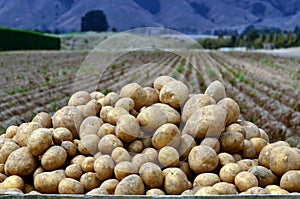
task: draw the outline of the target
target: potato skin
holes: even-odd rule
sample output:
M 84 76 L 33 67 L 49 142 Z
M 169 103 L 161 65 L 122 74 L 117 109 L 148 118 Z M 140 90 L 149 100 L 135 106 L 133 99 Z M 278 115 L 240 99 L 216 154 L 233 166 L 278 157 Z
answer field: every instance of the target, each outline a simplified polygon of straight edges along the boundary
M 159 102 L 159 91 L 157 89 L 149 87 L 144 87 L 144 89 L 146 92 L 148 99 L 147 107 L 148 106 L 149 106 L 155 103 Z
M 129 144 L 128 148 L 128 152 L 135 153 L 140 153 L 144 148 L 143 142 L 140 140 L 135 140 Z
M 32 122 L 36 122 L 40 124 L 42 126 L 40 127 L 46 128 L 50 128 L 52 126 L 52 122 L 51 117 L 48 113 L 44 112 L 42 112 L 38 113 L 33 119 Z
M 9 155 L 14 151 L 19 148 L 20 148 L 20 146 L 14 142 L 10 142 L 6 141 L 6 143 L 5 141 L 1 147 L 0 145 L 0 164 L 5 164 L 5 162 L 6 162 Z
M 219 139 L 220 143 L 220 147 L 222 152 L 232 153 L 236 153 L 240 152 L 243 148 L 244 144 L 244 137 L 241 133 L 237 132 L 226 132 L 222 133 Z
M 107 179 L 109 180 L 104 180 L 106 181 L 102 182 L 99 188 L 105 189 L 109 194 L 114 194 L 116 187 L 119 183 L 119 180 L 115 179 Z
M 228 163 L 224 165 L 220 170 L 219 174 L 220 178 L 223 182 L 232 183 L 233 183 L 236 176 L 236 175 L 242 171 L 241 167 L 238 164 L 234 163 Z
M 213 188 L 215 188 L 217 190 L 220 195 L 233 194 L 238 194 L 236 186 L 233 184 L 225 182 L 219 182 L 215 184 L 214 183 Z
M 121 147 L 118 147 L 114 149 L 111 154 L 111 158 L 113 159 L 116 164 L 117 164 L 124 161 L 131 161 L 131 157 L 127 150 Z
M 133 110 L 135 106 L 133 99 L 125 97 L 126 98 L 121 98 L 116 102 L 115 107 L 120 107 L 128 111 L 129 112 Z
M 212 186 L 217 183 L 220 182 L 220 179 L 218 175 L 213 173 L 204 173 L 200 174 L 195 178 L 193 183 L 193 187 L 200 186 Z
M 217 102 L 226 97 L 225 89 L 221 82 L 217 80 L 216 80 L 209 84 L 209 85 L 205 91 L 205 95 L 206 94 L 215 99 L 216 103 Z
M 196 142 L 193 137 L 187 134 L 183 134 L 182 136 L 181 134 L 181 138 L 180 145 L 178 151 L 181 160 L 185 160 L 188 156 L 192 148 L 196 146 Z
M 240 115 L 240 109 L 238 103 L 232 99 L 227 97 L 222 99 L 217 103 L 217 104 L 226 110 L 226 118 L 225 123 L 226 121 L 226 126 L 227 126 L 233 123 L 237 122 L 238 119 Z
M 151 196 L 161 195 L 165 195 L 165 194 L 162 190 L 157 188 L 152 188 L 154 189 L 149 189 L 146 193 L 146 195 L 151 195 L 149 196 L 153 195 Z
M 258 187 L 258 181 L 256 177 L 251 173 L 244 171 L 241 172 L 236 175 L 236 176 L 234 181 L 236 185 L 241 192 L 246 191 L 251 188 L 254 187 Z
M 103 124 L 103 120 L 95 116 L 90 116 L 86 118 L 85 118 L 81 124 L 80 126 L 79 133 L 79 137 L 82 138 L 87 135 L 92 134 L 98 135 L 97 134 L 99 129 Z
M 67 166 L 65 170 L 65 173 L 66 177 L 75 179 L 79 179 L 81 177 L 82 173 L 82 169 L 80 165 L 76 164 L 72 164 L 68 166 Z
M 228 163 L 234 163 L 236 162 L 234 157 L 230 154 L 228 153 L 223 152 L 218 154 L 219 161 L 219 165 L 222 166 L 223 166 Z
M 85 91 L 77 91 L 77 92 L 73 94 L 70 98 L 68 102 L 68 106 L 73 106 L 84 105 L 90 101 L 91 99 L 91 97 L 89 93 Z
M 160 90 L 161 90 L 162 87 L 169 82 L 174 81 L 175 81 L 177 80 L 169 76 L 160 76 L 158 77 L 154 80 L 154 81 L 153 85 L 155 89 Z
M 138 110 L 142 107 L 146 105 L 147 105 L 148 99 L 147 93 L 146 92 L 139 84 L 135 83 L 131 83 L 126 85 L 121 89 L 120 94 L 120 98 L 128 97 L 133 99 L 135 104 L 134 110 Z
M 61 143 L 61 147 L 65 149 L 67 153 L 68 157 L 74 157 L 76 155 L 77 151 L 77 147 L 70 141 L 64 141 Z
M 85 118 L 91 116 L 95 116 L 99 114 L 101 108 L 101 104 L 96 100 L 95 99 L 91 99 L 86 105 L 85 104 L 82 110 L 83 115 Z
M 205 145 L 210 147 L 215 150 L 216 153 L 219 153 L 220 151 L 220 143 L 218 139 L 214 137 L 206 137 L 206 138 L 202 140 L 201 145 Z
M 146 155 L 144 154 L 137 154 L 132 158 L 131 162 L 139 169 L 143 164 L 148 162 L 148 159 Z
M 101 153 L 107 154 L 111 154 L 112 150 L 118 147 L 123 147 L 123 144 L 121 140 L 114 135 L 112 134 L 108 134 L 110 135 L 105 135 L 105 136 L 101 138 L 98 144 L 98 148 Z
M 88 173 L 84 173 L 80 178 L 80 182 L 83 186 L 85 191 L 87 192 L 95 188 L 100 186 L 101 182 L 100 181 L 97 177 L 97 174 L 93 172 L 86 172 Z
M 139 124 L 136 118 L 133 116 L 129 114 L 124 114 L 126 115 L 122 115 L 117 121 L 116 130 L 116 136 L 121 140 L 124 142 L 130 142 L 134 141 L 138 137 L 140 133 L 140 129 Z
M 167 123 L 159 127 L 155 132 L 152 138 L 152 144 L 156 149 L 160 149 L 166 146 L 171 146 L 175 148 L 179 146 L 180 142 L 180 132 L 177 126 L 171 123 Z
M 54 170 L 59 168 L 63 166 L 67 158 L 67 152 L 62 147 L 58 146 L 51 146 L 43 155 L 41 161 L 42 166 L 47 170 Z
M 195 192 L 195 195 L 217 195 L 219 194 L 217 190 L 213 187 L 212 186 L 209 186 L 201 188 L 199 190 Z
M 58 187 L 61 180 L 65 178 L 64 172 L 59 170 L 55 170 L 57 171 L 45 172 L 41 173 L 36 175 L 36 176 L 34 179 L 34 184 L 35 190 L 41 193 L 49 194 L 53 194 L 58 193 Z
M 145 184 L 148 189 L 156 188 L 160 188 L 163 184 L 163 175 L 160 167 L 153 163 L 149 162 L 142 165 L 139 170 L 139 174 Z
M 138 173 L 138 169 L 135 165 L 135 164 L 132 163 L 127 161 L 123 161 L 125 162 L 121 162 L 117 164 L 116 165 L 114 169 L 114 173 L 116 178 L 119 180 L 121 180 L 127 176 L 131 175 L 132 174 L 136 174 Z
M 8 177 L 2 182 L 2 188 L 6 189 L 17 188 L 21 190 L 25 189 L 24 188 L 24 183 L 23 179 L 19 176 L 15 175 L 12 175 Z
M 259 186 L 261 187 L 265 187 L 269 185 L 276 184 L 277 184 L 278 179 L 277 178 L 270 170 L 262 166 L 255 166 L 247 171 L 255 175 L 258 180 Z
M 97 178 L 102 181 L 106 180 L 112 177 L 114 172 L 114 169 L 115 165 L 113 159 L 108 155 L 102 155 L 96 159 L 94 163 L 94 169 L 97 175 Z
M 280 181 L 280 186 L 281 188 L 286 190 L 290 192 L 300 192 L 300 171 L 298 170 L 292 170 L 287 172 L 282 176 L 282 177 Z
M 5 136 L 7 138 L 12 138 L 16 135 L 18 128 L 18 126 L 12 125 L 11 125 L 6 129 Z
M 74 179 L 70 178 L 65 178 L 61 180 L 58 186 L 58 192 L 61 194 L 83 194 L 84 192 L 84 186 L 78 181 Z
M 32 133 L 28 138 L 27 146 L 30 153 L 35 156 L 38 156 L 44 153 L 52 144 L 52 134 L 50 130 L 45 128 L 40 128 L 36 130 L 32 132 Z
M 28 144 L 27 143 L 28 138 L 32 133 L 35 130 L 42 127 L 41 124 L 40 124 L 36 122 L 32 122 L 28 123 L 24 123 L 20 125 L 18 129 L 16 134 L 13 139 L 14 139 L 19 146 L 24 147 Z
M 94 172 L 94 166 L 95 158 L 93 157 L 86 157 L 82 163 L 81 167 L 84 172 Z
M 158 108 L 162 111 L 165 116 L 166 114 L 167 119 L 166 123 L 172 123 L 176 125 L 179 125 L 181 121 L 181 117 L 178 111 L 174 108 L 166 104 L 160 103 L 156 103 L 149 107 L 153 107 Z
M 182 193 L 184 191 L 190 188 L 191 188 L 191 184 L 189 184 L 189 182 L 186 176 L 183 171 L 177 168 L 170 168 L 164 178 L 164 182 L 163 187 L 164 185 L 164 192 L 165 190 L 166 194 L 173 195 L 178 195 Z
M 172 147 L 168 146 L 166 146 L 161 149 L 160 150 L 158 154 L 158 159 L 160 164 L 164 167 L 173 167 L 178 165 L 179 163 L 179 155 L 176 149 Z
M 126 177 L 120 181 L 115 190 L 115 195 L 144 195 L 145 193 L 145 187 L 143 181 L 141 177 L 135 174 L 133 174 Z

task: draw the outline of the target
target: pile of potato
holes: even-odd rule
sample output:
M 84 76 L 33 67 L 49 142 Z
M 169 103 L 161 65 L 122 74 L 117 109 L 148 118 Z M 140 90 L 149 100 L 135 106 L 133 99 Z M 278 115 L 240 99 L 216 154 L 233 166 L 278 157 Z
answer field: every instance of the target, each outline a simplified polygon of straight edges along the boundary
M 111 92 L 105 96 L 100 92 L 91 92 L 79 91 L 72 95 L 67 105 L 59 110 L 51 116 L 44 112 L 37 114 L 31 122 L 22 124 L 18 126 L 10 126 L 0 138 L 0 193 L 11 194 L 105 194 L 128 195 L 207 195 L 240 194 L 284 194 L 300 192 L 300 149 L 290 147 L 288 143 L 281 141 L 270 144 L 267 133 L 250 122 L 238 120 L 240 113 L 239 105 L 232 99 L 226 97 L 224 86 L 218 81 L 211 82 L 204 94 L 190 94 L 187 85 L 168 76 L 161 76 L 155 79 L 153 87 L 142 87 L 135 82 L 124 86 L 119 93 Z

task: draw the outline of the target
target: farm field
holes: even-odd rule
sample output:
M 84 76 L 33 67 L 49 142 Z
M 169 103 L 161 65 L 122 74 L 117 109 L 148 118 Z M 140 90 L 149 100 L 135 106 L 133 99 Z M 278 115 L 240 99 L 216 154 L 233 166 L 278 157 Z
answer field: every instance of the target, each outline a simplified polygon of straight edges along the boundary
M 1 75 L 0 84 L 0 134 L 10 125 L 18 125 L 23 122 L 29 122 L 36 113 L 43 111 L 52 113 L 66 104 L 70 95 L 76 90 L 94 91 L 96 89 L 104 93 L 117 90 L 127 83 L 135 81 L 146 87 L 156 77 L 160 75 L 169 75 L 188 83 L 192 92 L 197 93 L 203 93 L 209 83 L 216 79 L 222 81 L 225 86 L 228 97 L 235 99 L 239 103 L 241 110 L 241 119 L 252 121 L 267 132 L 273 140 L 286 140 L 292 145 L 300 147 L 300 58 L 278 57 L 261 53 L 235 52 L 226 53 L 217 51 L 206 52 L 199 50 L 192 50 L 179 53 L 184 54 L 184 58 L 173 53 L 161 51 L 134 51 L 123 55 L 110 64 L 100 77 L 96 70 L 92 70 L 77 78 L 78 71 L 83 68 L 82 64 L 88 54 L 86 51 L 46 51 L 0 52 L 0 71 Z

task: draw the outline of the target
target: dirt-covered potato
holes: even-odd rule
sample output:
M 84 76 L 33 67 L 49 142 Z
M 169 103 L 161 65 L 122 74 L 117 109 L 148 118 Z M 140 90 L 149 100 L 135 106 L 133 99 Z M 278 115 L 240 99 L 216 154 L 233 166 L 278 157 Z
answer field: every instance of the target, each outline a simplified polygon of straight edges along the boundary
M 179 155 L 176 149 L 172 147 L 168 146 L 164 146 L 166 147 L 161 148 L 158 154 L 158 159 L 160 164 L 164 167 L 168 167 L 177 166 L 179 163 Z
M 79 137 L 82 138 L 87 135 L 92 134 L 97 135 L 99 129 L 102 125 L 103 124 L 103 120 L 95 116 L 90 116 L 86 118 L 85 118 L 81 124 L 80 126 L 79 133 Z
M 36 168 L 33 173 L 33 178 L 37 177 L 35 176 L 37 175 L 46 171 L 45 170 L 41 165 L 40 167 Z
M 24 183 L 23 179 L 19 176 L 15 175 L 12 175 L 8 177 L 2 182 L 2 188 L 5 189 L 17 188 L 21 190 L 25 189 L 24 188 Z
M 81 167 L 84 172 L 94 172 L 94 166 L 95 158 L 93 157 L 86 157 L 82 163 Z
M 85 135 L 81 140 L 81 142 L 79 142 L 78 149 L 82 154 L 88 155 L 92 155 L 96 154 L 99 150 L 98 149 L 98 144 L 100 139 L 98 135 L 92 134 L 87 134 L 89 135 Z
M 100 100 L 98 99 L 102 98 L 106 96 L 102 93 L 98 91 L 94 91 L 90 93 L 91 99 Z
M 231 124 L 227 126 L 226 125 L 225 132 L 237 132 L 242 133 L 245 138 L 246 134 L 245 130 L 242 126 L 237 123 L 232 123 L 234 124 Z
M 115 125 L 116 125 L 117 122 L 119 118 L 123 115 L 130 115 L 128 111 L 123 108 L 119 107 L 115 107 L 117 108 L 114 108 L 107 113 L 107 120 L 110 124 Z
M 97 175 L 97 178 L 102 181 L 106 180 L 112 177 L 114 173 L 114 169 L 115 165 L 113 159 L 108 155 L 102 155 L 96 159 L 94 163 L 94 169 Z
M 265 139 L 258 137 L 254 138 L 251 138 L 250 141 L 253 145 L 255 150 L 256 156 L 257 157 L 258 157 L 261 151 L 268 143 Z
M 181 117 L 178 111 L 172 107 L 166 104 L 160 103 L 156 103 L 149 107 L 153 107 L 158 108 L 162 111 L 165 116 L 166 114 L 167 119 L 166 123 L 172 123 L 176 125 L 179 125 L 181 120 Z
M 280 188 L 280 189 L 273 190 L 269 191 L 270 194 L 275 195 L 284 195 L 289 194 L 289 192 L 285 190 Z
M 178 168 L 182 170 L 188 178 L 188 179 L 192 179 L 194 176 L 194 174 L 190 168 L 188 163 L 184 161 L 180 161 L 178 167 Z
M 192 189 L 188 189 L 181 193 L 182 196 L 191 196 L 195 194 L 195 190 L 194 192 Z
M 218 156 L 219 160 L 219 164 L 220 166 L 224 166 L 226 164 L 231 163 L 235 163 L 236 161 L 234 157 L 230 154 L 229 153 L 221 152 L 223 153 L 219 153 Z
M 219 160 L 216 152 L 210 147 L 203 145 L 198 145 L 200 146 L 195 146 L 190 152 L 188 158 L 188 162 L 190 166 L 194 173 L 198 174 L 206 172 L 213 171 L 218 165 Z
M 185 160 L 188 156 L 192 148 L 196 146 L 196 142 L 193 137 L 187 134 L 183 134 L 182 136 L 181 134 L 181 138 L 180 145 L 178 151 L 181 160 Z
M 171 107 L 178 108 L 182 107 L 187 100 L 189 96 L 189 90 L 187 86 L 183 83 L 175 80 L 176 81 L 171 81 L 163 85 L 163 86 L 160 91 L 159 96 L 159 98 L 162 103 L 169 104 Z
M 6 129 L 5 136 L 7 138 L 12 138 L 16 135 L 18 128 L 18 126 L 12 125 L 11 125 Z
M 136 165 L 138 169 L 144 164 L 148 162 L 148 159 L 146 155 L 144 154 L 137 154 L 132 158 L 131 162 Z
M 241 152 L 243 158 L 248 159 L 253 159 L 258 157 L 257 155 L 256 157 L 256 152 L 254 146 L 251 141 L 247 140 L 244 140 L 244 144 L 243 148 Z
M 81 177 L 82 173 L 82 169 L 80 165 L 76 164 L 72 164 L 68 166 L 67 166 L 65 170 L 65 173 L 66 177 L 75 179 L 79 179 Z
M 52 134 L 51 130 L 50 130 L 46 128 L 40 128 L 35 130 L 34 130 L 30 136 L 28 138 L 27 146 L 29 151 L 32 155 L 37 156 L 41 155 L 51 146 L 53 141 L 52 138 L 53 137 Z M 68 134 L 72 137 L 71 131 L 70 134 Z
M 52 117 L 53 128 L 64 127 L 70 130 L 72 134 L 74 139 L 79 137 L 78 133 L 81 124 L 84 119 L 82 112 L 77 108 L 73 106 L 65 106 L 56 112 Z
M 139 135 L 140 133 L 140 129 L 139 124 L 136 118 L 133 116 L 129 114 L 124 114 L 126 115 L 122 115 L 117 121 L 116 129 L 115 130 L 117 138 L 118 138 L 124 142 L 131 142 L 135 140 Z
M 220 150 L 223 152 L 233 153 L 237 153 L 243 150 L 244 144 L 244 137 L 241 133 L 237 132 L 225 132 L 223 133 L 222 133 L 219 139 L 220 145 Z
M 35 190 L 41 193 L 49 194 L 53 194 L 58 193 L 58 186 L 62 179 L 63 180 L 65 177 L 64 172 L 59 170 L 55 170 L 55 171 L 48 172 L 44 172 L 36 175 L 34 179 L 34 186 Z
M 115 104 L 118 100 L 119 98 L 119 94 L 115 92 L 109 92 L 106 96 L 97 100 L 101 105 L 102 107 L 109 106 L 115 106 Z
M 100 188 L 95 188 L 87 192 L 86 195 L 107 195 L 110 193 L 106 192 L 108 191 L 104 189 L 99 187 Z
M 7 177 L 5 174 L 1 173 L 0 174 L 0 187 L 1 189 L 1 184 Z
M 240 109 L 238 103 L 232 99 L 227 97 L 222 99 L 221 99 L 217 104 L 226 110 L 226 126 L 227 126 L 233 123 L 237 122 L 238 119 L 240 114 Z
M 120 98 L 126 98 L 124 97 L 132 98 L 134 101 L 135 106 L 135 110 L 139 110 L 142 107 L 146 105 L 147 105 L 148 101 L 148 97 L 146 92 L 139 84 L 135 83 L 131 83 L 126 85 L 121 89 L 120 94 Z
M 97 101 L 94 99 L 90 100 L 85 106 L 84 104 L 82 111 L 83 115 L 85 118 L 91 116 L 95 116 L 99 114 L 101 108 L 101 104 Z
M 54 129 L 53 134 L 53 140 L 56 145 L 60 145 L 63 141 L 71 141 L 73 140 L 73 136 L 71 132 L 71 131 L 66 128 L 62 127 L 61 127 Z
M 113 159 L 116 164 L 117 164 L 124 161 L 131 161 L 131 157 L 128 151 L 122 147 L 118 147 L 114 149 L 111 154 L 111 158 Z
M 108 114 L 111 110 L 115 109 L 111 106 L 105 106 L 101 108 L 100 113 L 100 117 L 104 122 L 108 122 Z
M 115 107 L 120 107 L 128 111 L 129 112 L 133 110 L 135 106 L 134 102 L 132 98 L 124 97 L 126 98 L 121 98 L 116 102 Z
M 0 173 L 2 173 L 3 175 L 4 171 L 4 164 L 1 163 L 0 166 Z
M 286 190 L 290 192 L 300 192 L 300 171 L 298 170 L 290 170 L 292 171 L 287 171 L 281 178 L 280 182 L 280 186 L 281 188 Z
M 121 162 L 117 164 L 116 165 L 114 169 L 114 173 L 116 178 L 119 180 L 121 180 L 127 176 L 131 175 L 132 174 L 136 174 L 138 173 L 138 169 L 135 164 L 132 163 L 127 161 L 123 161 L 125 162 Z
M 97 133 L 97 135 L 101 138 L 105 136 L 106 135 L 111 134 L 115 134 L 115 126 L 109 123 L 104 123 L 99 129 Z
M 219 138 L 210 137 L 206 137 L 206 138 L 202 140 L 201 145 L 209 146 L 210 147 L 215 150 L 216 153 L 219 153 L 220 149 L 220 143 L 218 139 Z
M 80 182 L 83 186 L 85 191 L 87 192 L 91 190 L 100 186 L 101 182 L 97 177 L 97 174 L 93 172 L 86 172 L 88 173 L 84 173 L 80 178 Z
M 168 123 L 159 127 L 155 132 L 152 138 L 152 144 L 156 149 L 160 149 L 166 146 L 171 146 L 175 148 L 176 148 L 179 146 L 181 138 L 180 137 L 180 132 L 177 126 L 173 124 L 169 123 Z
M 48 113 L 44 112 L 41 112 L 37 114 L 32 120 L 32 122 L 36 122 L 40 124 L 43 128 L 50 128 L 52 126 L 52 122 L 51 117 Z
M 242 193 L 247 194 L 254 194 L 256 195 L 261 194 L 269 194 L 269 192 L 263 188 L 261 187 L 254 187 L 250 188 L 246 191 Z
M 60 146 L 51 146 L 43 155 L 41 160 L 41 164 L 45 170 L 54 170 L 59 168 L 63 166 L 64 165 L 67 158 L 67 153 L 64 148 L 63 148 Z
M 247 171 L 253 167 L 256 166 L 258 166 L 258 164 L 255 160 L 247 159 L 243 159 L 239 161 L 237 161 L 237 163 L 241 168 L 242 171 Z
M 219 182 L 215 184 L 214 183 L 213 188 L 215 188 L 217 190 L 220 195 L 234 194 L 238 194 L 236 186 L 233 184 L 225 182 Z
M 76 155 L 77 151 L 77 147 L 70 141 L 64 141 L 61 143 L 61 147 L 65 149 L 67 153 L 68 157 L 72 157 Z
M 65 178 L 61 180 L 58 186 L 58 192 L 61 194 L 83 194 L 84 192 L 84 186 L 78 181 L 74 179 L 70 178 Z
M 146 92 L 148 100 L 146 101 L 148 101 L 147 106 L 149 106 L 155 103 L 159 102 L 159 91 L 157 89 L 149 87 L 144 87 L 144 89 Z
M 195 192 L 195 195 L 205 195 L 203 196 L 208 195 L 219 195 L 218 191 L 213 187 L 211 186 L 206 186 L 208 187 L 204 187 Z
M 167 123 L 168 119 L 166 114 L 165 116 L 164 110 L 163 112 L 160 108 L 154 107 L 148 107 L 144 109 L 138 114 L 137 119 L 140 125 L 142 130 L 149 133 L 153 134 L 153 130 L 154 131 L 159 127 L 164 124 Z
M 18 129 L 16 134 L 13 139 L 14 139 L 19 146 L 23 147 L 27 145 L 27 141 L 29 136 L 31 135 L 33 131 L 39 128 L 42 128 L 41 124 L 40 124 L 36 122 L 31 122 L 29 123 L 24 123 L 20 125 Z
M 143 181 L 141 177 L 135 174 L 133 174 L 126 177 L 119 182 L 115 190 L 115 195 L 144 195 L 145 193 L 145 187 Z
M 266 190 L 270 192 L 274 190 L 281 189 L 280 186 L 276 185 L 269 185 L 265 187 Z
M 193 187 L 200 186 L 212 186 L 217 183 L 221 181 L 218 175 L 213 173 L 204 173 L 197 175 L 198 176 L 194 179 L 193 186 Z
M 29 151 L 27 147 L 23 147 L 13 151 L 8 157 L 4 166 L 5 174 L 9 176 L 12 175 L 27 176 L 33 173 L 37 166 L 37 160 Z
M 262 166 L 255 166 L 247 171 L 255 175 L 258 180 L 259 186 L 261 187 L 265 187 L 269 185 L 276 184 L 277 184 L 278 179 L 277 178 L 270 170 Z
M 77 91 L 77 92 L 73 94 L 70 98 L 68 102 L 68 106 L 73 106 L 84 105 L 90 101 L 91 99 L 91 97 L 89 93 L 85 91 Z
M 154 196 L 159 195 L 165 195 L 165 194 L 162 190 L 157 188 L 152 188 L 154 189 L 149 189 L 146 193 L 146 195 Z
M 262 129 L 259 128 L 260 136 L 258 136 L 266 140 L 268 144 L 269 142 L 269 137 L 267 133 Z
M 98 148 L 101 153 L 106 154 L 111 154 L 112 150 L 118 147 L 123 147 L 123 144 L 121 140 L 114 135 L 112 134 L 108 134 L 110 135 L 105 135 L 105 136 L 101 138 L 98 144 Z
M 258 137 L 260 136 L 260 132 L 258 127 L 254 124 L 252 122 L 246 121 L 239 121 L 238 124 L 239 124 L 244 128 L 245 132 L 245 139 L 250 140 L 251 138 Z
M 217 102 L 226 97 L 225 89 L 222 83 L 217 80 L 216 80 L 209 84 L 209 85 L 205 91 L 205 95 L 206 94 L 215 99 L 216 103 Z
M 183 171 L 178 168 L 170 168 L 166 175 L 165 174 L 163 186 L 166 193 L 166 194 L 173 195 L 178 195 L 182 193 L 184 191 L 188 189 L 192 188 L 192 184 L 188 181 L 187 177 Z
M 134 140 L 134 141 L 130 143 L 128 147 L 128 151 L 132 153 L 140 153 L 144 148 L 143 142 L 140 140 Z
M 99 188 L 105 189 L 109 194 L 114 194 L 116 187 L 119 183 L 119 180 L 115 179 L 107 179 L 109 180 L 104 180 L 106 181 L 102 182 Z
M 193 113 L 198 109 L 208 105 L 215 104 L 215 100 L 209 96 L 205 94 L 198 94 L 189 98 L 185 104 L 182 111 L 182 115 L 181 117 L 183 122 L 186 122 Z
M 160 76 L 158 77 L 154 80 L 154 81 L 153 85 L 155 89 L 160 90 L 161 90 L 162 87 L 169 82 L 174 81 L 175 81 L 177 80 L 169 76 Z
M 236 175 L 242 171 L 241 167 L 238 164 L 234 163 L 228 163 L 224 165 L 220 170 L 219 174 L 220 178 L 223 182 L 232 183 L 233 183 L 236 176 Z
M 19 148 L 20 148 L 20 146 L 14 142 L 11 142 L 7 141 L 3 143 L 1 147 L 0 145 L 0 164 L 5 164 L 6 161 L 9 155 L 14 151 Z
M 223 108 L 217 105 L 209 105 L 199 109 L 191 115 L 183 129 L 182 133 L 184 134 L 188 134 L 197 139 L 202 139 L 207 136 L 208 137 L 219 137 L 221 133 L 225 128 L 225 124 L 226 112 Z
M 23 193 L 27 194 L 33 191 L 34 191 L 34 186 L 31 184 L 29 184 L 25 183 L 24 186 Z
M 239 173 L 238 173 L 235 178 L 234 180 L 235 184 L 240 191 L 242 192 L 246 191 L 251 188 L 254 187 L 258 187 L 258 181 L 254 174 L 253 174 L 249 172 L 243 171 Z
M 145 185 L 148 189 L 156 188 L 160 188 L 163 184 L 163 175 L 160 167 L 153 163 L 149 162 L 142 165 L 139 170 L 139 175 L 142 179 Z

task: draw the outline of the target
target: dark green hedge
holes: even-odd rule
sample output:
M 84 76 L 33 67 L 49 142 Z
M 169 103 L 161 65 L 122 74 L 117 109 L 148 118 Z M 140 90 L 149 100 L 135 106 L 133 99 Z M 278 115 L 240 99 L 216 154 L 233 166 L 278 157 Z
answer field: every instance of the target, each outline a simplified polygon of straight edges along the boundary
M 45 35 L 44 34 L 31 31 L 12 29 L 0 28 L 0 50 L 59 50 L 60 48 L 60 39 L 57 37 Z

